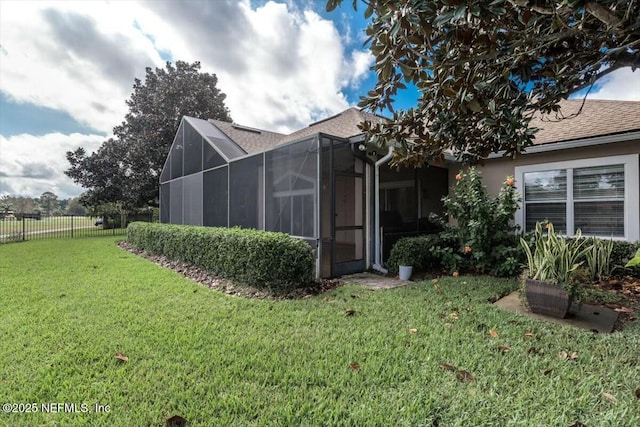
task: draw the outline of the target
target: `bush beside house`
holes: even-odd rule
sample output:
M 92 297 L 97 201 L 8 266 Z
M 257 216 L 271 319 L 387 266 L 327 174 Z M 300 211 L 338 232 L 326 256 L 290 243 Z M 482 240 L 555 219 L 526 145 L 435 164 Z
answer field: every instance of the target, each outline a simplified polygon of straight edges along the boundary
M 387 264 L 388 269 L 393 273 L 397 274 L 400 265 L 409 265 L 413 267 L 415 271 L 426 271 L 440 269 L 444 266 L 441 255 L 438 251 L 450 246 L 450 242 L 446 242 L 440 234 L 432 234 L 415 237 L 406 237 L 399 240 L 392 248 Z
M 127 241 L 137 248 L 175 260 L 187 262 L 203 268 L 221 277 L 237 280 L 248 285 L 281 293 L 305 286 L 312 282 L 314 274 L 314 258 L 311 247 L 304 241 L 292 238 L 287 234 L 236 228 L 220 228 L 135 222 L 127 227 Z
M 453 225 L 435 217 L 429 218 L 440 226 L 442 231 L 436 234 L 401 239 L 393 246 L 387 266 L 391 272 L 398 273 L 398 265 L 412 265 L 415 271 L 424 271 L 445 269 L 452 273 L 456 271 L 462 272 L 485 273 L 495 276 L 513 277 L 519 274 L 526 259 L 525 253 L 519 242 L 519 237 L 523 237 L 531 249 L 533 245 L 531 234 L 521 235 L 518 227 L 514 225 L 513 219 L 521 199 L 514 187 L 515 181 L 511 176 L 506 178 L 498 195 L 494 198 L 489 197 L 484 186 L 479 172 L 473 167 L 456 175 L 456 182 L 451 191 L 451 195 L 443 198 L 446 214 L 457 222 Z M 608 258 L 608 265 L 602 267 L 598 277 L 603 275 L 640 277 L 640 267 L 624 268 L 625 263 L 632 257 L 640 246 L 640 242 L 632 243 L 621 241 L 613 241 L 611 254 Z M 580 261 L 586 265 L 589 261 L 584 257 Z
M 473 167 L 467 171 L 459 173 L 456 177 L 456 183 L 451 190 L 451 196 L 444 196 L 443 201 L 447 215 L 456 221 L 457 225 L 451 225 L 440 219 L 441 233 L 415 238 L 406 238 L 398 242 L 392 250 L 388 265 L 392 272 L 397 271 L 397 265 L 404 260 L 418 270 L 437 268 L 444 268 L 452 272 L 462 270 L 466 270 L 498 276 L 513 276 L 517 274 L 524 259 L 524 254 L 519 248 L 516 234 L 517 228 L 513 224 L 514 214 L 521 199 L 514 187 L 514 179 L 508 176 L 496 198 L 489 197 L 483 184 L 479 172 Z
M 412 265 L 416 271 L 437 271 L 443 269 L 457 271 L 458 267 L 462 272 L 474 270 L 472 261 L 458 250 L 457 242 L 452 236 L 452 232 L 441 232 L 443 233 L 414 237 L 407 237 L 399 240 L 393 247 L 387 266 L 392 273 L 397 274 L 399 265 Z M 640 242 L 633 243 L 622 241 L 614 241 L 608 268 L 612 277 L 630 276 L 636 278 L 640 278 L 640 266 L 625 268 L 624 266 L 634 255 L 640 247 Z M 497 263 L 493 269 L 510 273 L 502 275 L 518 276 L 526 259 L 523 248 L 515 246 L 505 246 L 497 249 L 501 252 L 509 254 L 502 263 Z M 522 237 L 528 242 L 531 249 L 533 249 L 531 238 L 528 233 Z M 593 240 L 605 243 L 610 240 L 593 238 Z M 588 266 L 587 258 L 583 257 L 579 260 Z

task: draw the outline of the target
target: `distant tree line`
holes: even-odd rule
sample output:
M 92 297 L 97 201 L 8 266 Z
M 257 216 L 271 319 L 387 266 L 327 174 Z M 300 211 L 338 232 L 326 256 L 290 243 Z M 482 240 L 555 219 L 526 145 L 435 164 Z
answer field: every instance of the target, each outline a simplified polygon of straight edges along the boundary
M 60 199 L 54 192 L 46 191 L 39 197 L 12 196 L 8 195 L 0 196 L 0 213 L 5 214 L 11 213 L 15 214 L 36 213 L 40 213 L 45 216 L 74 215 L 87 215 L 88 211 L 80 202 L 78 197 L 74 198 Z

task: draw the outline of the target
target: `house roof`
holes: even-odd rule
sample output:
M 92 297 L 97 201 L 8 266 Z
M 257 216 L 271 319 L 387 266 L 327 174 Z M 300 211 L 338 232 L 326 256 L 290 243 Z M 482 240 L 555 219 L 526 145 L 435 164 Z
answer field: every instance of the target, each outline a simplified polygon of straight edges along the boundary
M 248 127 L 232 123 L 209 119 L 209 122 L 213 124 L 249 154 L 254 154 L 265 151 L 274 146 L 299 139 L 319 133 L 323 133 L 338 137 L 348 138 L 362 133 L 358 125 L 365 121 L 377 123 L 385 119 L 355 108 L 350 108 L 338 114 L 311 124 L 307 127 L 301 129 L 289 134 L 282 134 Z
M 209 122 L 213 124 L 249 154 L 254 154 L 265 151 L 270 148 L 278 144 L 286 135 L 278 133 L 257 129 L 219 120 L 209 119 Z
M 621 134 L 640 130 L 640 101 L 586 100 L 581 113 L 573 117 L 581 107 L 583 100 L 562 100 L 560 113 L 534 117 L 529 126 L 541 129 L 535 135 L 534 145 L 540 145 L 610 135 Z M 358 126 L 365 121 L 376 123 L 383 122 L 385 118 L 352 107 L 338 114 L 311 124 L 306 127 L 289 134 L 284 134 L 243 126 L 238 124 L 209 119 L 209 123 L 214 125 L 229 138 L 250 155 L 265 151 L 275 146 L 320 133 L 345 138 L 353 137 L 362 133 Z
M 579 111 L 583 99 L 562 101 L 560 113 L 535 117 L 530 123 L 530 127 L 536 127 L 540 129 L 535 136 L 534 144 L 539 145 L 623 133 L 640 130 L 640 102 L 636 101 L 590 100 L 585 101 L 584 106 L 581 113 L 574 117 L 571 116 Z M 563 119 L 561 117 L 572 117 Z
M 352 107 L 338 114 L 311 124 L 307 127 L 294 132 L 284 137 L 279 143 L 288 142 L 318 133 L 323 133 L 342 138 L 348 138 L 362 133 L 358 126 L 363 122 L 367 121 L 377 123 L 386 119 L 376 115 L 365 112 L 357 108 Z

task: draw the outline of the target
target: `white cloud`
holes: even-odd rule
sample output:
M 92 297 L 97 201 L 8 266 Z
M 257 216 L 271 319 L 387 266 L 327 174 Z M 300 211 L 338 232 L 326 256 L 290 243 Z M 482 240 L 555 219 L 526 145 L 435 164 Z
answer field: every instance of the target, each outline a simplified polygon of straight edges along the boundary
M 11 99 L 68 112 L 76 121 L 106 134 L 123 120 L 134 77 L 144 78 L 145 67 L 163 67 L 161 53 L 170 55 L 174 60 L 201 61 L 203 71 L 217 74 L 220 88 L 227 96 L 226 102 L 235 121 L 250 126 L 285 132 L 293 131 L 349 107 L 346 91 L 357 87 L 368 75 L 374 57 L 364 48 L 353 50 L 347 47 L 358 43 L 364 35 L 351 28 L 346 14 L 336 15 L 335 19 L 341 19 L 345 34 L 340 34 L 335 23 L 308 9 L 318 2 L 268 2 L 259 7 L 252 7 L 249 0 L 207 2 L 187 0 L 61 2 L 45 1 L 33 2 L 0 0 L 0 90 Z M 92 152 L 104 140 L 104 136 L 48 134 L 44 136 L 22 135 L 0 138 L 0 193 L 8 188 L 26 195 L 37 196 L 45 191 L 59 192 L 60 197 L 76 195 L 82 191 L 61 173 L 68 167 L 64 153 L 82 145 Z M 589 94 L 591 98 L 640 99 L 640 72 L 633 73 L 627 69 L 616 71 L 603 80 L 600 89 Z
M 588 99 L 628 100 L 636 101 L 640 101 L 640 70 L 632 71 L 630 67 L 625 67 L 612 72 L 599 81 L 597 87 L 589 93 Z
M 71 179 L 62 173 L 70 166 L 65 156 L 67 151 L 73 151 L 79 147 L 84 147 L 88 154 L 97 149 L 104 140 L 104 136 L 96 135 L 86 135 L 75 133 L 68 135 L 57 133 L 53 133 L 42 136 L 24 134 L 8 137 L 0 136 L 0 196 L 5 194 L 20 195 L 35 197 L 46 191 L 52 191 L 61 198 L 75 197 L 83 191 L 81 187 L 75 185 Z
M 293 131 L 321 118 L 337 113 L 349 106 L 344 91 L 349 87 L 356 87 L 365 76 L 372 59 L 367 51 L 345 51 L 351 35 L 340 35 L 334 23 L 309 10 L 295 2 L 287 4 L 270 1 L 254 9 L 248 0 L 207 2 L 154 0 L 146 2 L 12 2 L 0 1 L 0 90 L 13 101 L 47 107 L 66 112 L 79 122 L 108 135 L 113 127 L 122 121 L 127 111 L 125 101 L 130 95 L 134 77 L 144 78 L 144 67 L 164 66 L 160 54 L 169 54 L 174 60 L 201 61 L 203 71 L 217 74 L 220 88 L 227 96 L 226 102 L 235 121 L 252 126 L 284 132 Z M 68 167 L 64 153 L 77 146 L 89 144 L 89 152 L 96 148 L 105 137 L 51 134 L 40 137 L 22 135 L 1 139 L 0 179 L 4 181 L 4 188 L 34 197 L 45 191 L 60 192 L 59 196 L 77 195 L 81 190 L 61 173 Z M 40 177 L 5 177 L 40 170 Z
M 146 21 L 140 20 L 140 26 L 147 32 L 161 31 L 162 22 L 173 22 L 174 27 L 186 30 L 179 34 L 167 33 L 154 36 L 158 46 L 173 46 L 172 53 L 176 58 L 201 61 L 204 71 L 218 74 L 220 89 L 227 94 L 226 103 L 235 121 L 250 126 L 284 132 L 296 130 L 320 118 L 336 113 L 350 106 L 343 92 L 347 87 L 356 85 L 364 76 L 373 59 L 366 51 L 345 52 L 344 41 L 333 22 L 321 18 L 317 13 L 270 1 L 254 10 L 248 2 L 212 2 L 203 7 L 190 7 L 198 3 L 189 3 L 163 2 L 148 2 L 148 6 L 157 16 Z M 165 34 L 183 39 L 181 44 L 169 42 Z
M 128 2 L 0 2 L 0 43 L 3 49 L 0 65 L 1 90 L 14 101 L 39 105 L 67 112 L 79 122 L 102 132 L 109 133 L 113 126 L 121 122 L 127 110 L 124 102 L 130 93 L 134 77 L 144 74 L 144 65 L 162 64 L 160 57 L 149 39 L 133 25 L 136 13 L 140 13 L 140 8 Z

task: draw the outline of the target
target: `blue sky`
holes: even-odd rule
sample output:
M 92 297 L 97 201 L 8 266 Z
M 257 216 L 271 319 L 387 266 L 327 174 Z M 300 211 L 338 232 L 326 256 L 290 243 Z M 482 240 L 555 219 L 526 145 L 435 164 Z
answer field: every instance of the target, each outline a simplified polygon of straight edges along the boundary
M 166 60 L 201 61 L 203 71 L 218 74 L 219 88 L 228 95 L 226 102 L 236 123 L 281 132 L 289 132 L 358 104 L 359 97 L 373 87 L 376 78 L 369 70 L 373 60 L 364 44 L 366 23 L 361 10 L 354 12 L 348 0 L 336 11 L 326 13 L 324 0 L 274 1 L 185 1 L 161 0 L 131 1 L 36 1 L 0 0 L 0 193 L 35 197 L 49 190 L 64 198 L 77 196 L 83 191 L 62 173 L 68 166 L 64 152 L 83 146 L 89 152 L 96 150 L 128 112 L 124 101 L 130 96 L 134 77 L 143 78 L 145 67 L 162 67 Z M 591 96 L 610 99 L 639 99 L 640 91 L 630 90 L 629 83 L 640 88 L 640 73 L 623 70 L 612 74 Z M 410 91 L 397 99 L 396 108 L 407 108 L 415 103 L 416 93 Z

